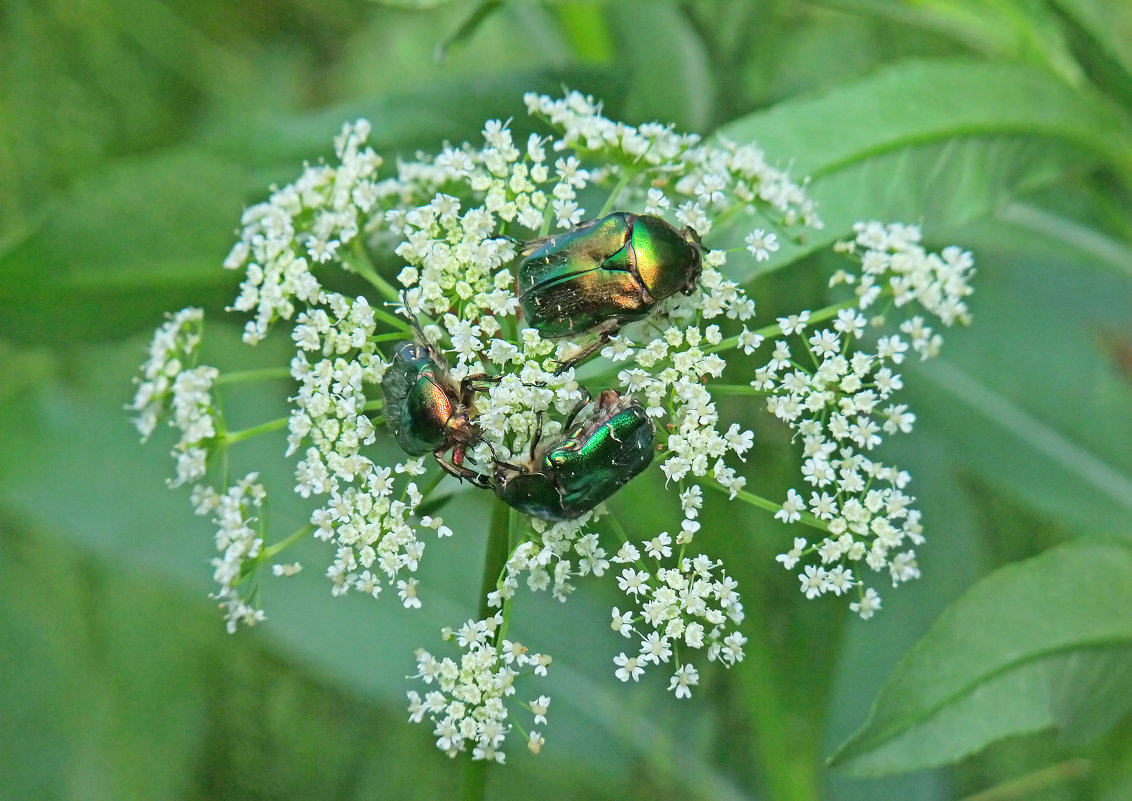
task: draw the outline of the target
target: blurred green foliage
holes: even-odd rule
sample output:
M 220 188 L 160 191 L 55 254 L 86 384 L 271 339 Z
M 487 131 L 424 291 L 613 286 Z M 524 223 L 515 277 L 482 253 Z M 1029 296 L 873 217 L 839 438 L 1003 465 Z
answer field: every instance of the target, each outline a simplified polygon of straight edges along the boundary
M 488 777 L 488 797 L 613 798 L 944 799 L 992 788 L 985 798 L 1116 799 L 1132 796 L 1132 634 L 1113 603 L 1132 588 L 1127 552 L 1132 509 L 1132 6 L 1100 0 L 829 0 L 825 2 L 425 2 L 153 0 L 6 0 L 0 7 L 0 734 L 0 797 L 50 799 L 447 798 L 459 794 L 462 768 L 434 750 L 427 730 L 404 723 L 404 681 L 421 634 L 472 614 L 479 579 L 459 567 L 481 561 L 488 508 L 482 497 L 460 502 L 462 536 L 426 563 L 422 585 L 446 587 L 416 616 L 360 599 L 333 600 L 315 570 L 265 589 L 268 626 L 229 638 L 207 601 L 211 542 L 183 495 L 165 490 L 167 441 L 139 448 L 122 408 L 149 335 L 166 310 L 205 305 L 214 363 L 249 367 L 287 343 L 270 341 L 250 353 L 221 309 L 233 298 L 237 277 L 220 269 L 243 208 L 329 150 L 341 121 L 363 115 L 374 123 L 373 143 L 387 158 L 476 137 L 485 118 L 509 119 L 527 131 L 521 92 L 576 88 L 604 99 L 609 116 L 760 141 L 771 157 L 811 176 L 828 229 L 780 254 L 777 273 L 748 276 L 763 318 L 821 304 L 822 248 L 862 218 L 921 220 L 931 244 L 959 243 L 976 251 L 975 326 L 951 333 L 941 361 L 905 373 L 918 431 L 889 451 L 914 477 L 930 541 L 919 553 L 924 579 L 885 598 L 885 611 L 872 622 L 848 621 L 841 604 L 805 601 L 773 560 L 794 532 L 712 497 L 700 536 L 738 578 L 748 612 L 749 660 L 728 674 L 707 673 L 697 698 L 677 704 L 655 683 L 625 688 L 612 678 L 606 597 L 593 585 L 565 605 L 524 598 L 520 631 L 553 630 L 572 650 L 554 657 L 548 745 L 537 759 L 517 750 Z M 785 433 L 765 419 L 746 473 L 770 497 L 785 489 L 795 468 Z M 1077 639 L 1071 645 L 1041 627 L 1003 662 L 962 634 L 1008 626 L 1047 607 Z M 876 773 L 951 764 L 873 780 L 826 767 L 825 759 L 860 726 L 886 678 L 929 627 L 932 631 L 898 668 L 871 721 L 846 747 Z M 636 532 L 669 526 L 655 474 L 634 483 L 615 502 L 641 508 Z M 277 459 L 282 437 L 252 443 L 238 457 L 287 487 L 291 469 Z M 283 404 L 267 386 L 232 402 L 233 419 Z M 272 518 L 301 523 L 302 506 L 281 498 Z M 980 719 L 1013 739 L 971 736 Z M 983 581 L 931 627 L 941 610 L 987 573 Z

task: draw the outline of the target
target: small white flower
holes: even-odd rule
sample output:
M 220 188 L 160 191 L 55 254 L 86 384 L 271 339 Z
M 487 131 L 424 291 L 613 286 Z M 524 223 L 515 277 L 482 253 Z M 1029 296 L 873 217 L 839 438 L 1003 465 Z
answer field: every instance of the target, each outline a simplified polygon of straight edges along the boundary
M 407 580 L 399 580 L 396 585 L 398 590 L 398 595 L 401 600 L 405 608 L 421 608 L 421 602 L 417 595 L 418 580 L 412 578 Z
M 793 334 L 802 334 L 806 327 L 810 317 L 810 313 L 808 310 L 795 315 L 790 315 L 786 317 L 778 318 L 781 332 L 785 336 Z
M 641 675 L 643 676 L 644 668 L 640 666 L 639 660 L 635 657 L 627 657 L 623 651 L 613 661 L 619 667 L 615 672 L 615 676 L 623 682 L 628 682 L 631 678 L 634 682 L 638 682 Z
M 805 510 L 805 501 L 795 490 L 791 489 L 788 492 L 787 499 L 782 505 L 781 509 L 775 513 L 774 517 L 788 523 L 796 522 L 801 519 L 801 512 Z
M 666 532 L 662 532 L 649 541 L 645 543 L 645 550 L 648 555 L 655 559 L 664 559 L 671 556 L 672 551 L 671 546 L 672 540 L 671 536 Z
M 624 637 L 629 637 L 632 631 L 633 615 L 631 611 L 621 613 L 617 607 L 613 607 L 611 628 L 616 631 Z
M 803 538 L 795 538 L 793 542 L 793 546 L 791 550 L 776 557 L 776 561 L 782 563 L 785 569 L 790 570 L 796 565 L 807 545 L 807 541 Z
M 699 679 L 699 675 L 694 666 L 690 664 L 685 664 L 680 666 L 671 678 L 668 689 L 673 692 L 677 698 L 691 698 L 691 687 L 698 685 Z
M 871 618 L 877 610 L 881 609 L 881 599 L 873 588 L 867 588 L 858 601 L 850 603 L 850 610 L 858 614 L 863 619 L 867 620 Z
M 827 591 L 829 586 L 827 574 L 824 568 L 816 567 L 812 565 L 806 565 L 803 573 L 799 575 L 803 591 L 809 600 Z
M 748 245 L 747 250 L 751 252 L 755 257 L 757 261 L 764 261 L 769 260 L 771 253 L 775 252 L 779 249 L 779 245 L 776 239 L 776 234 L 766 232 L 762 229 L 756 229 L 745 237 L 745 241 Z

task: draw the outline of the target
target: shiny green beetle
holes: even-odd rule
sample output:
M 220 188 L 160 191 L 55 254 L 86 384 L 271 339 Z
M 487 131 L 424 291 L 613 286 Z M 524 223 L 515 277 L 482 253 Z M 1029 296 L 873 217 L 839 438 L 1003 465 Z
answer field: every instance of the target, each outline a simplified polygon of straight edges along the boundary
M 566 424 L 564 436 L 547 443 L 540 443 L 541 431 L 532 442 L 526 462 L 517 464 L 496 460 L 491 485 L 497 496 L 512 507 L 529 515 L 555 521 L 575 518 L 592 509 L 645 469 L 653 458 L 653 425 L 640 405 L 631 399 L 623 398 L 614 390 L 607 390 L 600 393 L 588 418 L 575 426 L 575 420 L 588 401 L 580 403 Z
M 421 338 L 421 342 L 404 342 L 398 346 L 382 380 L 388 426 L 394 438 L 406 453 L 415 456 L 433 453 L 441 467 L 454 476 L 470 480 L 480 486 L 487 487 L 489 479 L 463 465 L 466 451 L 482 439 L 481 428 L 473 422 L 476 412 L 473 402 L 474 386 L 477 381 L 492 380 L 483 374 L 466 377 L 457 384 L 449 375 L 447 366 L 435 349 Z M 450 460 L 444 457 L 449 449 L 453 452 Z
M 701 244 L 692 229 L 679 231 L 659 217 L 619 212 L 585 223 L 568 232 L 527 243 L 520 250 L 521 261 L 516 272 L 516 294 L 528 325 L 547 337 L 567 337 L 593 331 L 599 335 L 598 340 L 564 362 L 561 370 L 578 363 L 600 347 L 626 323 L 646 318 L 658 302 L 678 292 L 692 294 L 702 271 Z

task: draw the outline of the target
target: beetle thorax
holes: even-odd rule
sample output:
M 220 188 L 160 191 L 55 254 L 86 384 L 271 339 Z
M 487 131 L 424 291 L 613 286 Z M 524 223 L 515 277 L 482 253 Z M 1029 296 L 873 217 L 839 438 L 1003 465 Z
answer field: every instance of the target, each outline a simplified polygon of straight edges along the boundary
M 480 427 L 471 422 L 470 416 L 466 410 L 457 410 L 445 421 L 446 438 L 450 443 L 470 444 L 479 440 L 482 435 Z

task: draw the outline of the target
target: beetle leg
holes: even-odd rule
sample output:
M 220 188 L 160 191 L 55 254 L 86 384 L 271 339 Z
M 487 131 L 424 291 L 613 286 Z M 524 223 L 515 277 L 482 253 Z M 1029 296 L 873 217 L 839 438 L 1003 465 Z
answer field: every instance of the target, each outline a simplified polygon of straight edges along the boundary
M 495 465 L 498 467 L 502 467 L 510 469 L 520 474 L 525 474 L 529 471 L 526 467 L 502 460 L 495 460 Z
M 575 420 L 580 413 L 590 402 L 592 397 L 587 388 L 583 387 L 581 389 L 583 396 L 576 404 L 567 418 L 563 427 L 564 431 L 568 431 L 572 426 Z
M 538 424 L 533 437 L 532 440 L 529 451 L 529 460 L 534 463 L 535 450 L 542 437 L 544 417 L 543 412 L 539 412 L 538 419 Z
M 466 376 L 460 381 L 460 393 L 461 403 L 466 406 L 470 406 L 473 396 L 477 384 L 483 385 L 497 383 L 502 379 L 502 375 L 493 376 L 483 372 Z
M 608 343 L 611 338 L 621 329 L 621 321 L 614 319 L 606 322 L 603 327 L 597 331 L 598 337 L 595 341 L 579 350 L 564 360 L 558 362 L 558 366 L 553 375 L 558 376 L 570 368 L 575 366 Z
M 463 448 L 454 449 L 451 461 L 443 457 L 446 448 L 442 448 L 433 453 L 440 466 L 451 475 L 462 480 L 466 479 L 476 486 L 482 488 L 488 488 L 491 480 L 486 476 L 471 469 L 463 464 L 464 456 Z

